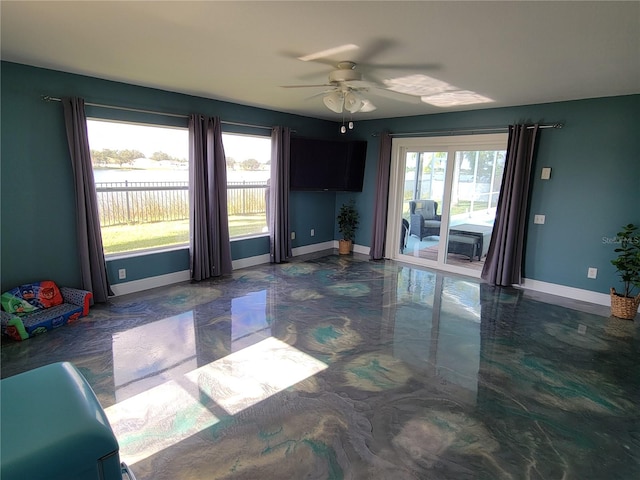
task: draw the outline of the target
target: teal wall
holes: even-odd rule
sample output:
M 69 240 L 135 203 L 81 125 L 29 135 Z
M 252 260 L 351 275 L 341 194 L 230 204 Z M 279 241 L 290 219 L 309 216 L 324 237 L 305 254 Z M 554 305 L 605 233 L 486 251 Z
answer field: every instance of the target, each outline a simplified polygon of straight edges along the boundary
M 392 133 L 504 126 L 515 123 L 564 123 L 563 129 L 545 129 L 540 132 L 530 203 L 524 272 L 525 278 L 604 293 L 608 293 L 609 287 L 619 285 L 612 264 L 614 246 L 605 239 L 614 238 L 620 226 L 629 223 L 640 223 L 640 95 L 635 95 L 494 109 L 359 122 L 355 126 L 361 138 L 370 139 L 367 158 L 366 189 L 356 199 L 363 218 L 355 243 L 370 245 L 375 182 L 377 165 L 378 143 L 373 136 L 386 129 Z M 542 166 L 552 168 L 551 180 L 539 180 Z M 545 225 L 533 225 L 533 214 L 545 214 Z M 598 267 L 598 279 L 587 279 L 588 267 Z M 336 209 L 347 196 L 341 193 L 336 199 Z
M 50 277 L 62 285 L 80 286 L 80 272 L 76 251 L 74 190 L 61 103 L 42 101 L 42 96 L 81 96 L 87 102 L 179 114 L 200 113 L 219 116 L 223 121 L 269 126 L 278 125 L 290 127 L 300 135 L 332 138 L 337 136 L 338 127 L 332 122 L 104 80 L 5 62 L 1 62 L 1 205 L 1 291 L 26 282 Z M 294 214 L 291 226 L 294 231 L 307 231 L 306 235 L 300 235 L 291 243 L 296 247 L 334 240 L 335 193 L 320 194 L 299 192 L 293 195 L 291 209 Z M 111 284 L 121 283 L 116 272 L 121 268 L 127 268 L 127 282 L 189 269 L 188 250 L 182 250 L 110 260 L 106 266 Z M 186 119 L 88 107 L 88 115 L 113 119 L 186 126 Z M 262 237 L 231 242 L 233 260 L 269 254 L 269 239 Z M 270 131 L 224 126 L 223 131 L 269 135 Z M 311 238 L 308 231 L 315 227 L 315 236 Z
M 521 122 L 563 122 L 564 129 L 541 131 L 531 199 L 531 212 L 546 214 L 546 225 L 533 225 L 530 215 L 526 245 L 525 276 L 531 279 L 605 293 L 617 283 L 612 265 L 613 246 L 602 239 L 613 238 L 621 224 L 640 222 L 640 137 L 636 134 L 640 123 L 640 95 L 535 105 L 357 122 L 349 137 L 369 141 L 363 193 L 292 192 L 290 206 L 291 229 L 296 232 L 294 248 L 339 239 L 335 218 L 342 202 L 354 198 L 361 214 L 361 224 L 356 236 L 356 244 L 370 246 L 378 155 L 378 139 L 374 136 L 381 131 L 403 132 L 503 126 Z M 292 127 L 300 136 L 337 137 L 338 123 L 71 74 L 1 62 L 1 110 L 1 290 L 37 279 L 50 278 L 64 285 L 77 286 L 80 280 L 76 251 L 73 184 L 61 106 L 41 100 L 42 95 L 82 97 L 88 102 L 183 114 L 195 112 L 218 116 L 224 121 Z M 109 281 L 117 284 L 117 269 L 127 268 L 127 282 L 188 269 L 188 251 L 181 250 L 108 261 Z M 269 253 L 269 238 L 263 237 L 231 242 L 234 260 Z M 173 125 L 184 120 L 92 108 L 88 114 L 124 120 L 150 121 Z M 553 167 L 551 181 L 539 180 L 541 166 Z M 598 279 L 586 279 L 587 267 L 599 268 Z

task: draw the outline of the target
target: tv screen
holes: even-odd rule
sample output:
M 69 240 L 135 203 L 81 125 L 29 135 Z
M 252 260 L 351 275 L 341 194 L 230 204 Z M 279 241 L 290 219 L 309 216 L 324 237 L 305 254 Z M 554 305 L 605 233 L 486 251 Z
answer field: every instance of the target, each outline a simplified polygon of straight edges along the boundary
M 292 137 L 290 153 L 290 189 L 294 191 L 349 191 L 358 192 L 362 191 L 367 145 L 367 141 L 351 141 L 333 140 L 299 137 Z

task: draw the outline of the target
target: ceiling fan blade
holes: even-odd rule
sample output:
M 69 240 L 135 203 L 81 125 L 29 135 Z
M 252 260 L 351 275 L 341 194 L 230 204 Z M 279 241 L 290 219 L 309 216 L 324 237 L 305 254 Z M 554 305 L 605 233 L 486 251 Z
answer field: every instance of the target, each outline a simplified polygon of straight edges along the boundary
M 321 92 L 315 94 L 305 98 L 305 100 L 309 100 L 325 95 L 334 91 L 335 90 L 331 89 L 329 90 L 325 90 Z
M 279 87 L 284 88 L 308 88 L 327 87 L 334 87 L 334 85 L 330 84 L 308 84 L 306 85 L 282 85 Z
M 296 57 L 302 61 L 315 61 L 327 58 L 334 57 L 338 55 L 342 55 L 347 52 L 359 49 L 358 45 L 352 44 L 346 44 L 330 48 L 307 55 Z
M 370 63 L 360 65 L 365 69 L 398 70 L 437 70 L 441 68 L 440 64 L 433 63 L 415 64 L 392 64 Z
M 280 53 L 283 57 L 300 62 L 299 58 L 304 55 L 299 52 L 287 51 L 281 51 Z M 326 65 L 335 68 L 336 66 L 336 61 L 322 58 L 319 58 L 306 63 L 321 64 Z M 308 74 L 307 76 L 317 76 L 321 74 Z M 326 77 L 326 69 L 321 73 Z
M 346 53 L 360 48 L 356 45 L 352 44 L 346 44 L 310 54 L 303 54 L 299 52 L 289 51 L 281 51 L 280 54 L 287 58 L 309 62 L 324 64 L 335 68 L 338 61 L 350 56 Z
M 377 38 L 367 46 L 361 50 L 360 55 L 357 56 L 357 64 L 366 64 L 369 60 L 374 58 L 379 55 L 383 52 L 395 46 L 397 42 L 393 40 L 385 38 Z
M 379 85 L 374 82 L 371 82 L 363 79 L 361 80 L 351 80 L 347 82 L 344 82 L 345 86 L 355 90 L 367 90 L 374 87 L 379 87 L 382 85 Z
M 365 77 L 364 75 L 361 81 L 362 85 L 366 85 L 374 87 L 386 88 L 386 85 L 379 79 L 373 75 L 369 72 L 368 71 Z

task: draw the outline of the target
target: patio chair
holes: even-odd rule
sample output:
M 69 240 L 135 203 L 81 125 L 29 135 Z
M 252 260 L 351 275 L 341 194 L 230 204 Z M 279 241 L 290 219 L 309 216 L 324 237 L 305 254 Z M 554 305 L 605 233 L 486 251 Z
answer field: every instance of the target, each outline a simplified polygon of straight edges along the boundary
M 423 238 L 431 236 L 440 236 L 441 215 L 437 215 L 438 204 L 435 200 L 422 200 L 413 200 L 409 202 L 410 210 L 410 235 L 417 236 L 421 242 Z
M 401 229 L 400 242 L 400 253 L 404 253 L 404 250 L 407 246 L 407 235 L 409 228 L 409 221 L 403 218 L 402 221 Z

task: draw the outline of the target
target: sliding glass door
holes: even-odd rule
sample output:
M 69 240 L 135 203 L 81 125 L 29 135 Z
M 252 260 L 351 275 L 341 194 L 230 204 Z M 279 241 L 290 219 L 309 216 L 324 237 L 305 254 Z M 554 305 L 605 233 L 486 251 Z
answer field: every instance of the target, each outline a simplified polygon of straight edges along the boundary
M 409 149 L 404 152 L 405 167 L 404 171 L 402 211 L 402 217 L 404 226 L 407 230 L 400 248 L 401 253 L 408 255 L 437 257 L 441 222 L 447 160 L 447 152 L 437 151 L 415 150 Z M 419 242 L 411 241 L 414 237 Z
M 487 251 L 492 231 L 504 164 L 507 135 L 503 134 L 426 138 L 393 139 L 392 162 L 386 257 L 479 276 Z

